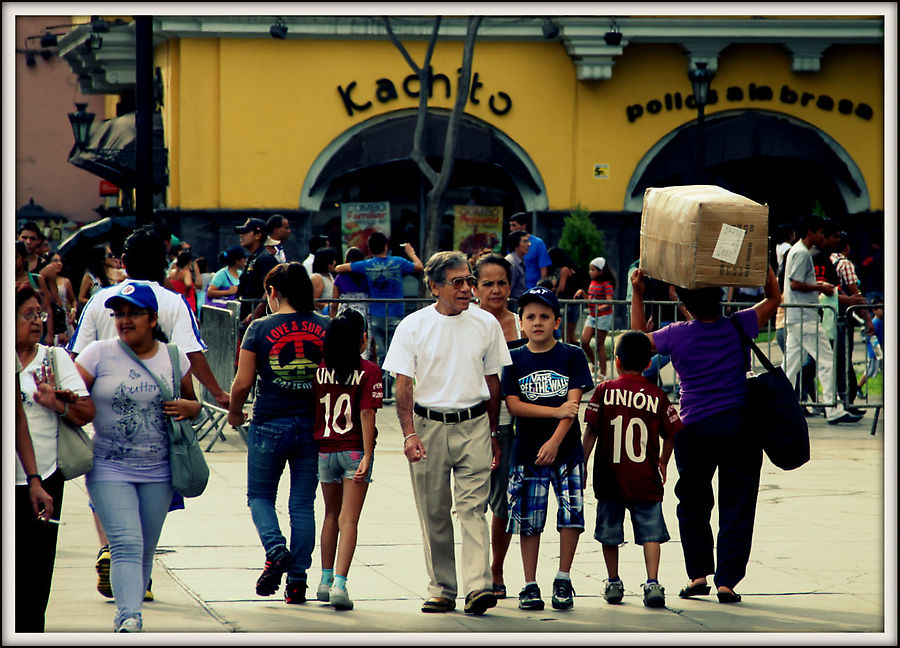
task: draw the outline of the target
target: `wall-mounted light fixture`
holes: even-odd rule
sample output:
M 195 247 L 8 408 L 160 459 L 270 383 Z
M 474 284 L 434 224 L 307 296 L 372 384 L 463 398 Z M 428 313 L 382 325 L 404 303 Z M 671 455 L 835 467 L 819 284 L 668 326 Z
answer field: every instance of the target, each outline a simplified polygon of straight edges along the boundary
M 696 171 L 698 184 L 705 184 L 705 120 L 704 109 L 708 101 L 708 94 L 711 82 L 715 75 L 714 71 L 707 69 L 707 61 L 697 61 L 694 68 L 688 71 L 688 76 L 693 88 L 693 94 L 698 113 L 697 120 L 697 154 Z
M 622 40 L 622 35 L 615 20 L 612 19 L 609 32 L 608 30 L 604 35 L 604 40 L 608 46 L 618 46 Z
M 270 28 L 270 35 L 274 38 L 284 40 L 288 32 L 288 28 L 285 22 L 281 17 L 277 17 L 274 23 Z
M 88 147 L 90 140 L 90 129 L 96 114 L 86 112 L 87 103 L 75 103 L 76 112 L 67 114 L 71 124 L 75 141 L 75 145 L 78 149 L 83 151 Z
M 549 40 L 557 38 L 560 30 L 558 25 L 551 17 L 545 17 L 542 26 L 542 31 L 544 38 Z

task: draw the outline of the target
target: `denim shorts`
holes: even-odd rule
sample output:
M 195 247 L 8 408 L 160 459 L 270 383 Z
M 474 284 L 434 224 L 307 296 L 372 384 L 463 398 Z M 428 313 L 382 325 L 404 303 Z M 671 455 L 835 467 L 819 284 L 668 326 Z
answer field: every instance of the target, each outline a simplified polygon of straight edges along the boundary
M 604 545 L 618 545 L 624 543 L 624 514 L 626 509 L 630 511 L 635 544 L 642 545 L 649 542 L 665 542 L 670 539 L 662 512 L 661 502 L 643 501 L 635 501 L 627 502 L 608 500 L 598 500 L 597 505 L 595 533 L 593 537 Z
M 318 471 L 319 481 L 325 483 L 341 483 L 343 479 L 352 480 L 364 455 L 363 451 L 355 450 L 347 450 L 328 453 L 318 452 Z M 369 464 L 369 469 L 365 481 L 371 484 L 374 461 L 374 456 Z
M 611 330 L 613 322 L 613 316 L 611 312 L 610 314 L 597 316 L 587 316 L 585 325 L 596 330 L 608 331 Z
M 508 496 L 509 514 L 506 533 L 525 535 L 540 534 L 543 530 L 546 522 L 550 483 L 553 484 L 558 503 L 557 520 L 557 529 L 568 528 L 584 529 L 584 509 L 583 502 L 584 468 L 581 462 L 569 464 L 556 464 L 548 466 L 520 465 L 511 466 L 509 475 Z

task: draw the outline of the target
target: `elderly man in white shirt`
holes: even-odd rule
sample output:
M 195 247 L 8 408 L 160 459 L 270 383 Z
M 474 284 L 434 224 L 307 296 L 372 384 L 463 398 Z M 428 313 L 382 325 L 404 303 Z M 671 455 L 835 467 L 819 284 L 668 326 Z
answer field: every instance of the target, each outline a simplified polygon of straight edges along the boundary
M 404 318 L 397 327 L 382 368 L 396 374 L 396 405 L 404 440 L 404 453 L 410 463 L 413 492 L 422 526 L 429 596 L 422 607 L 422 612 L 446 612 L 454 609 L 458 591 L 450 501 L 454 502 L 462 533 L 461 573 L 466 594 L 465 613 L 482 614 L 496 603 L 490 572 L 490 538 L 485 514 L 492 470 L 499 464 L 500 447 L 496 437 L 501 390 L 499 377 L 502 367 L 511 363 L 503 332 L 495 317 L 481 309 L 468 308 L 476 280 L 462 252 L 436 252 L 425 266 L 425 281 L 437 302 Z M 456 484 L 451 492 L 450 475 Z

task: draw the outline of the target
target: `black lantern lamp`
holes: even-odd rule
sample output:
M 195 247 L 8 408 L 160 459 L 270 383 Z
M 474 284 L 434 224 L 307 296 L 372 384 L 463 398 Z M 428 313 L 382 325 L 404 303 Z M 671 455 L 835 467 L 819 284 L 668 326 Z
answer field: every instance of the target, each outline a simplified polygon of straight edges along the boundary
M 707 104 L 709 88 L 715 73 L 707 68 L 707 62 L 698 61 L 693 69 L 688 71 L 688 76 L 692 85 L 694 100 L 698 109 L 697 126 L 697 166 L 696 171 L 699 184 L 705 183 L 705 123 L 704 108 Z
M 76 112 L 67 114 L 72 126 L 76 148 L 83 151 L 88 147 L 89 143 L 90 129 L 96 114 L 86 112 L 87 103 L 76 103 Z
M 285 22 L 281 17 L 277 17 L 275 22 L 270 28 L 270 35 L 274 38 L 284 40 L 288 32 L 288 28 Z
M 40 38 L 40 46 L 43 48 L 47 48 L 56 47 L 58 43 L 58 35 L 53 33 L 48 29 Z
M 622 35 L 614 19 L 611 23 L 609 31 L 605 33 L 603 38 L 607 45 L 612 46 L 619 46 L 622 40 Z
M 552 40 L 559 36 L 559 26 L 551 17 L 545 17 L 542 24 L 542 34 L 545 39 Z
M 707 68 L 707 62 L 697 62 L 694 69 L 689 70 L 688 75 L 690 81 L 692 85 L 694 98 L 697 105 L 702 106 L 707 105 L 708 93 L 711 82 L 715 75 L 715 73 Z

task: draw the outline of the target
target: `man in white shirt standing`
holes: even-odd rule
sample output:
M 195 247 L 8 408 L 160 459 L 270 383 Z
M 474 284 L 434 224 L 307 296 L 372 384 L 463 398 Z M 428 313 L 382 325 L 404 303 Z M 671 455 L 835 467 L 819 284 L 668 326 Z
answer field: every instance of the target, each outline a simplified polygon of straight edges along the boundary
M 453 524 L 450 511 L 452 498 L 462 531 L 462 575 L 466 614 L 481 614 L 497 604 L 490 573 L 490 538 L 485 514 L 491 471 L 499 464 L 500 448 L 496 437 L 501 391 L 499 373 L 511 360 L 499 322 L 483 309 L 468 309 L 472 287 L 477 283 L 462 252 L 436 252 L 425 266 L 425 281 L 437 303 L 412 313 L 399 323 L 382 368 L 396 374 L 396 405 L 404 440 L 404 453 L 410 463 L 413 493 L 422 527 L 429 595 L 422 607 L 422 612 L 446 612 L 455 609 L 458 590 L 454 551 Z M 451 472 L 455 481 L 451 492 Z
M 785 322 L 786 344 L 783 368 L 788 379 L 795 385 L 800 369 L 804 351 L 815 359 L 818 379 L 821 385 L 824 403 L 835 400 L 835 388 L 833 368 L 833 351 L 819 322 L 817 308 L 791 308 L 790 305 L 804 304 L 817 305 L 819 292 L 831 296 L 837 288 L 828 282 L 817 281 L 810 247 L 822 248 L 824 237 L 824 220 L 816 215 L 809 215 L 798 225 L 798 235 L 802 232 L 802 237 L 791 248 L 786 257 L 784 288 Z M 861 417 L 846 411 L 839 400 L 835 406 L 826 406 L 825 413 L 829 424 L 856 423 Z

